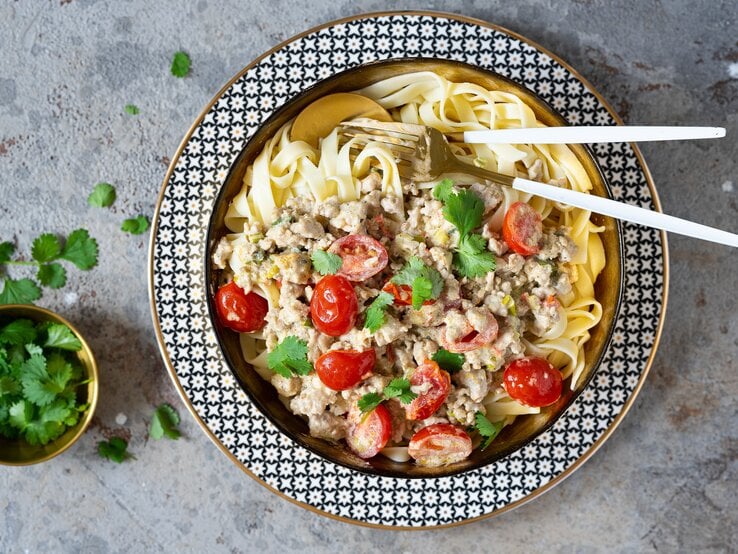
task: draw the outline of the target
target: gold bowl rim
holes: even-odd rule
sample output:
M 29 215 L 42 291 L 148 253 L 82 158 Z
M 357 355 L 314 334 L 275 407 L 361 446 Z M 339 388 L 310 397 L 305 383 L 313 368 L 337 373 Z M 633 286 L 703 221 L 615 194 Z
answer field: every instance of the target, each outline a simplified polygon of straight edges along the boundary
M 487 519 L 512 510 L 540 496 L 561 482 L 585 463 L 605 442 L 619 425 L 634 403 L 645 381 L 655 357 L 663 330 L 667 309 L 669 281 L 669 258 L 667 237 L 665 231 L 660 233 L 662 252 L 663 284 L 660 314 L 651 351 L 640 377 L 632 393 L 610 425 L 593 445 L 573 464 L 550 481 L 528 495 L 497 510 L 461 521 L 432 527 L 394 526 L 366 522 L 333 514 L 291 497 L 261 479 L 241 463 L 221 442 L 208 427 L 192 405 L 178 378 L 166 348 L 158 316 L 154 291 L 154 257 L 156 234 L 163 197 L 176 165 L 196 129 L 213 106 L 228 89 L 248 71 L 270 55 L 294 41 L 329 27 L 358 20 L 402 15 L 415 16 L 441 17 L 490 29 L 506 34 L 546 54 L 577 78 L 580 83 L 593 94 L 618 125 L 624 125 L 623 121 L 607 99 L 578 71 L 558 55 L 534 41 L 505 27 L 476 18 L 444 11 L 407 9 L 360 13 L 319 24 L 286 39 L 255 58 L 230 79 L 211 99 L 193 122 L 179 144 L 166 172 L 158 195 L 149 240 L 148 289 L 150 310 L 160 352 L 172 382 L 191 415 L 218 449 L 244 472 L 268 490 L 291 503 L 325 517 L 354 525 L 377 529 L 421 531 L 431 529 L 441 529 L 459 526 Z M 651 173 L 637 144 L 630 144 L 644 174 L 656 211 L 662 211 L 661 204 Z
M 77 442 L 88 428 L 93 418 L 97 405 L 99 393 L 99 376 L 98 365 L 91 347 L 80 331 L 64 317 L 54 311 L 31 304 L 2 304 L 0 308 L 0 316 L 4 316 L 4 312 L 18 311 L 24 313 L 16 318 L 27 318 L 36 321 L 46 321 L 50 320 L 68 326 L 81 343 L 89 362 L 80 361 L 91 381 L 91 396 L 88 387 L 88 400 L 89 406 L 80 422 L 74 427 L 75 431 L 74 435 L 62 446 L 43 456 L 20 462 L 7 462 L 0 457 L 0 465 L 9 466 L 26 466 L 38 464 L 52 459 L 64 452 Z M 48 444 L 54 444 L 58 439 Z

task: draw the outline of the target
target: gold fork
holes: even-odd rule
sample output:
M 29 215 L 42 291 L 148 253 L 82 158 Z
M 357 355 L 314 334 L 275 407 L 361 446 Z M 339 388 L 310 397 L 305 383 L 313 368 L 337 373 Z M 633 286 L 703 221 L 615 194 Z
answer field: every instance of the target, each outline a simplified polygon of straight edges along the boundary
M 358 119 L 339 124 L 339 133 L 344 141 L 355 139 L 356 148 L 371 143 L 377 143 L 388 148 L 395 156 L 400 175 L 408 180 L 424 182 L 431 181 L 446 173 L 466 173 L 526 193 L 538 196 L 564 204 L 627 221 L 692 237 L 738 247 L 738 235 L 664 214 L 608 199 L 530 180 L 506 175 L 462 162 L 452 152 L 443 134 L 436 129 L 426 126 L 395 122 L 388 123 L 364 119 Z

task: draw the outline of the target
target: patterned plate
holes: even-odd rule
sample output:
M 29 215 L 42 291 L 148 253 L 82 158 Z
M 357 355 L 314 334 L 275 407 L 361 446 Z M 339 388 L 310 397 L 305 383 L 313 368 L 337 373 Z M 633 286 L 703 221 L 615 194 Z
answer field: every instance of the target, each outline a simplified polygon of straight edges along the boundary
M 499 27 L 457 15 L 428 12 L 401 12 L 355 16 L 316 28 L 283 43 L 248 66 L 215 97 L 187 134 L 169 168 L 159 199 L 150 252 L 150 290 L 153 315 L 161 351 L 172 378 L 187 406 L 213 441 L 248 474 L 287 499 L 324 514 L 355 523 L 394 527 L 434 527 L 464 522 L 502 512 L 541 494 L 573 471 L 603 443 L 627 411 L 646 377 L 661 330 L 665 306 L 666 241 L 660 232 L 627 224 L 622 227 L 625 244 L 623 303 L 615 325 L 612 343 L 595 378 L 552 428 L 520 450 L 491 465 L 450 477 L 430 479 L 408 479 L 372 476 L 331 463 L 285 437 L 249 400 L 229 372 L 208 316 L 205 273 L 205 239 L 215 199 L 234 160 L 258 127 L 279 107 L 316 81 L 369 61 L 394 58 L 423 57 L 457 60 L 505 75 L 542 96 L 572 124 L 610 125 L 621 123 L 616 114 L 588 82 L 557 57 L 524 38 Z M 593 147 L 615 198 L 656 210 L 659 201 L 639 152 L 629 144 L 604 144 Z

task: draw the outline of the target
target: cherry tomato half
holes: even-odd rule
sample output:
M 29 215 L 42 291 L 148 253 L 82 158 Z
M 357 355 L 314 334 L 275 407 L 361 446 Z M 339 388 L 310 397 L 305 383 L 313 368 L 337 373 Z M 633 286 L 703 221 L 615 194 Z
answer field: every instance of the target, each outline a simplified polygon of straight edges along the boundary
M 315 369 L 318 376 L 325 386 L 333 390 L 340 391 L 349 389 L 357 384 L 373 370 L 376 360 L 376 354 L 373 348 L 362 352 L 350 350 L 333 350 L 322 355 L 315 361 Z
M 218 288 L 215 297 L 215 305 L 219 320 L 224 326 L 241 333 L 254 332 L 264 327 L 268 308 L 268 301 L 254 292 L 244 293 L 243 289 L 233 281 Z
M 381 404 L 367 414 L 363 414 L 355 410 L 349 416 L 349 426 L 346 441 L 350 449 L 361 458 L 366 459 L 373 457 L 386 445 L 390 437 L 392 429 L 392 420 L 390 412 Z
M 412 305 L 412 287 L 408 285 L 398 285 L 391 282 L 387 282 L 382 289 L 383 291 L 393 295 L 394 297 L 394 304 L 399 306 Z M 429 305 L 435 303 L 436 299 L 431 299 L 423 302 L 423 305 Z
M 349 331 L 355 324 L 358 312 L 358 301 L 352 285 L 346 278 L 338 275 L 327 275 L 317 283 L 310 304 L 310 310 L 313 323 L 318 331 L 329 336 L 340 336 Z
M 342 266 L 338 273 L 351 281 L 363 281 L 383 270 L 388 262 L 388 253 L 381 243 L 368 235 L 353 234 L 338 239 L 329 248 L 329 252 L 338 255 L 342 258 Z
M 412 373 L 409 380 L 412 387 L 427 385 L 429 389 L 417 397 L 406 407 L 406 417 L 410 420 L 422 420 L 428 418 L 439 409 L 445 400 L 449 393 L 451 385 L 450 375 L 445 371 L 441 369 L 435 361 L 427 360 Z
M 475 329 L 469 324 L 466 334 L 459 340 L 455 341 L 448 341 L 446 337 L 446 329 L 442 329 L 441 338 L 442 346 L 447 350 L 454 353 L 462 353 L 477 349 L 494 341 L 497 337 L 499 326 L 494 316 L 491 313 L 485 318 L 484 329 Z
M 522 404 L 533 407 L 543 407 L 554 403 L 560 398 L 562 390 L 562 373 L 546 360 L 541 358 L 529 357 L 512 361 L 504 370 L 503 383 L 505 389 L 511 398 Z
M 409 443 L 408 452 L 418 465 L 428 467 L 434 467 L 458 462 L 468 457 L 472 451 L 472 441 L 469 435 L 460 427 L 450 424 L 440 423 L 427 426 L 414 434 Z
M 517 202 L 512 204 L 506 213 L 503 221 L 502 232 L 504 240 L 514 252 L 526 256 L 532 255 L 537 253 L 541 250 L 539 244 L 543 231 L 541 215 L 530 206 L 523 202 Z

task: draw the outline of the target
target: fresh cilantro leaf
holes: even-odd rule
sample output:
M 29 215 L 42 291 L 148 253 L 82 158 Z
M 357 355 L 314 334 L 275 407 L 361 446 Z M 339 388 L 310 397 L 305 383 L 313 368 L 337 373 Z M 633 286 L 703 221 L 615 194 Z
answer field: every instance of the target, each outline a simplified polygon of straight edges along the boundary
M 430 299 L 432 295 L 432 289 L 433 285 L 429 278 L 422 276 L 417 276 L 413 282 L 412 287 L 412 305 L 415 310 L 419 310 L 425 301 Z
M 358 407 L 362 413 L 367 413 L 375 409 L 383 400 L 382 396 L 377 393 L 367 393 L 360 398 L 358 402 Z
M 364 324 L 364 328 L 369 329 L 370 333 L 376 332 L 385 322 L 385 309 L 394 302 L 394 296 L 386 292 L 381 292 L 373 301 L 368 308 L 366 312 L 366 316 Z
M 171 72 L 175 77 L 182 78 L 186 76 L 190 72 L 191 61 L 189 56 L 185 52 L 179 51 L 174 54 L 172 61 L 171 68 Z
M 292 377 L 293 372 L 299 375 L 308 375 L 314 368 L 307 358 L 307 342 L 291 335 L 289 335 L 271 351 L 267 357 L 267 366 L 278 374 L 286 378 Z
M 89 206 L 96 207 L 108 207 L 112 205 L 116 199 L 116 190 L 110 183 L 101 182 L 96 185 L 88 197 L 87 201 Z
M 0 245 L 0 264 L 2 264 L 9 261 L 12 255 L 15 250 L 15 246 L 9 242 L 2 242 Z
M 417 310 L 421 308 L 424 301 L 438 298 L 443 289 L 444 281 L 440 273 L 435 269 L 425 265 L 418 257 L 411 257 L 401 271 L 396 274 L 390 281 L 398 285 L 408 285 L 413 289 L 412 296 L 413 307 Z M 417 293 L 414 288 L 416 281 L 421 288 Z
M 503 428 L 503 421 L 493 423 L 483 414 L 481 412 L 477 412 L 475 416 L 475 426 L 480 435 L 485 438 L 485 440 L 482 445 L 482 450 L 486 449 L 489 445 L 496 437 Z
M 0 304 L 30 304 L 39 299 L 41 295 L 41 291 L 34 281 L 27 278 L 16 280 L 5 277 L 3 290 L 0 293 Z
M 33 259 L 41 263 L 51 261 L 57 259 L 61 252 L 61 245 L 58 238 L 53 234 L 47 233 L 41 235 L 34 240 L 31 251 Z
M 398 397 L 402 404 L 407 404 L 413 401 L 418 396 L 410 390 L 411 385 L 408 379 L 402 378 L 395 378 L 386 386 L 383 392 L 385 398 L 391 398 Z
M 33 321 L 26 319 L 17 319 L 0 329 L 0 344 L 21 345 L 32 343 L 36 340 L 37 332 Z
M 25 398 L 37 406 L 45 406 L 51 403 L 64 388 L 60 386 L 52 380 L 48 373 L 46 366 L 46 361 L 43 355 L 33 354 L 22 366 L 21 382 Z
M 45 423 L 52 422 L 62 424 L 76 411 L 69 407 L 68 403 L 62 399 L 57 399 L 43 410 L 41 414 L 41 420 Z
M 457 250 L 454 254 L 453 261 L 455 267 L 460 275 L 471 278 L 483 275 L 496 269 L 496 258 L 494 254 L 486 249 L 486 241 L 481 235 L 475 234 L 462 236 Z
M 90 237 L 88 231 L 84 229 L 78 229 L 69 234 L 63 250 L 60 257 L 71 262 L 80 269 L 85 270 L 89 270 L 97 264 L 98 248 L 96 239 Z
M 337 273 L 341 268 L 343 261 L 341 257 L 335 254 L 321 250 L 317 250 L 312 253 L 311 257 L 313 265 L 317 272 L 322 275 L 333 274 Z
M 101 457 L 105 458 L 117 463 L 121 463 L 126 460 L 133 457 L 131 454 L 127 452 L 128 443 L 125 439 L 118 437 L 112 437 L 107 441 L 98 441 L 98 452 Z
M 482 217 L 484 210 L 484 203 L 475 193 L 469 190 L 463 190 L 449 195 L 444 202 L 443 214 L 446 220 L 450 222 L 457 227 L 461 236 L 465 236 L 481 224 Z
M 152 438 L 158 440 L 165 436 L 170 439 L 176 440 L 180 437 L 180 433 L 177 427 L 180 422 L 180 417 L 176 410 L 169 404 L 162 404 L 155 409 L 150 428 L 149 434 Z
M 47 339 L 44 344 L 44 347 L 51 348 L 57 348 L 72 351 L 79 351 L 82 347 L 81 342 L 67 326 L 62 324 L 51 324 L 47 330 Z
M 19 400 L 11 405 L 9 409 L 9 424 L 21 431 L 25 430 L 33 418 L 34 410 L 33 404 L 26 400 Z
M 444 179 L 434 186 L 432 193 L 434 198 L 441 201 L 445 203 L 450 195 L 454 192 L 453 185 L 453 180 L 446 178 L 448 179 Z
M 66 271 L 62 265 L 58 263 L 52 263 L 40 265 L 37 274 L 37 278 L 41 284 L 41 285 L 56 289 L 63 287 L 66 283 Z
M 453 373 L 461 370 L 465 359 L 463 354 L 449 352 L 448 350 L 441 348 L 432 356 L 432 360 L 436 362 L 444 370 L 450 373 Z
M 14 395 L 20 392 L 21 388 L 18 382 L 13 378 L 9 376 L 0 377 L 0 397 Z
M 124 220 L 121 226 L 121 230 L 134 235 L 138 235 L 143 233 L 147 231 L 149 227 L 149 220 L 145 215 L 140 215 L 136 217 Z
M 127 104 L 124 108 L 124 110 L 127 114 L 132 115 L 137 115 L 140 113 L 140 109 L 135 105 L 131 104 Z

